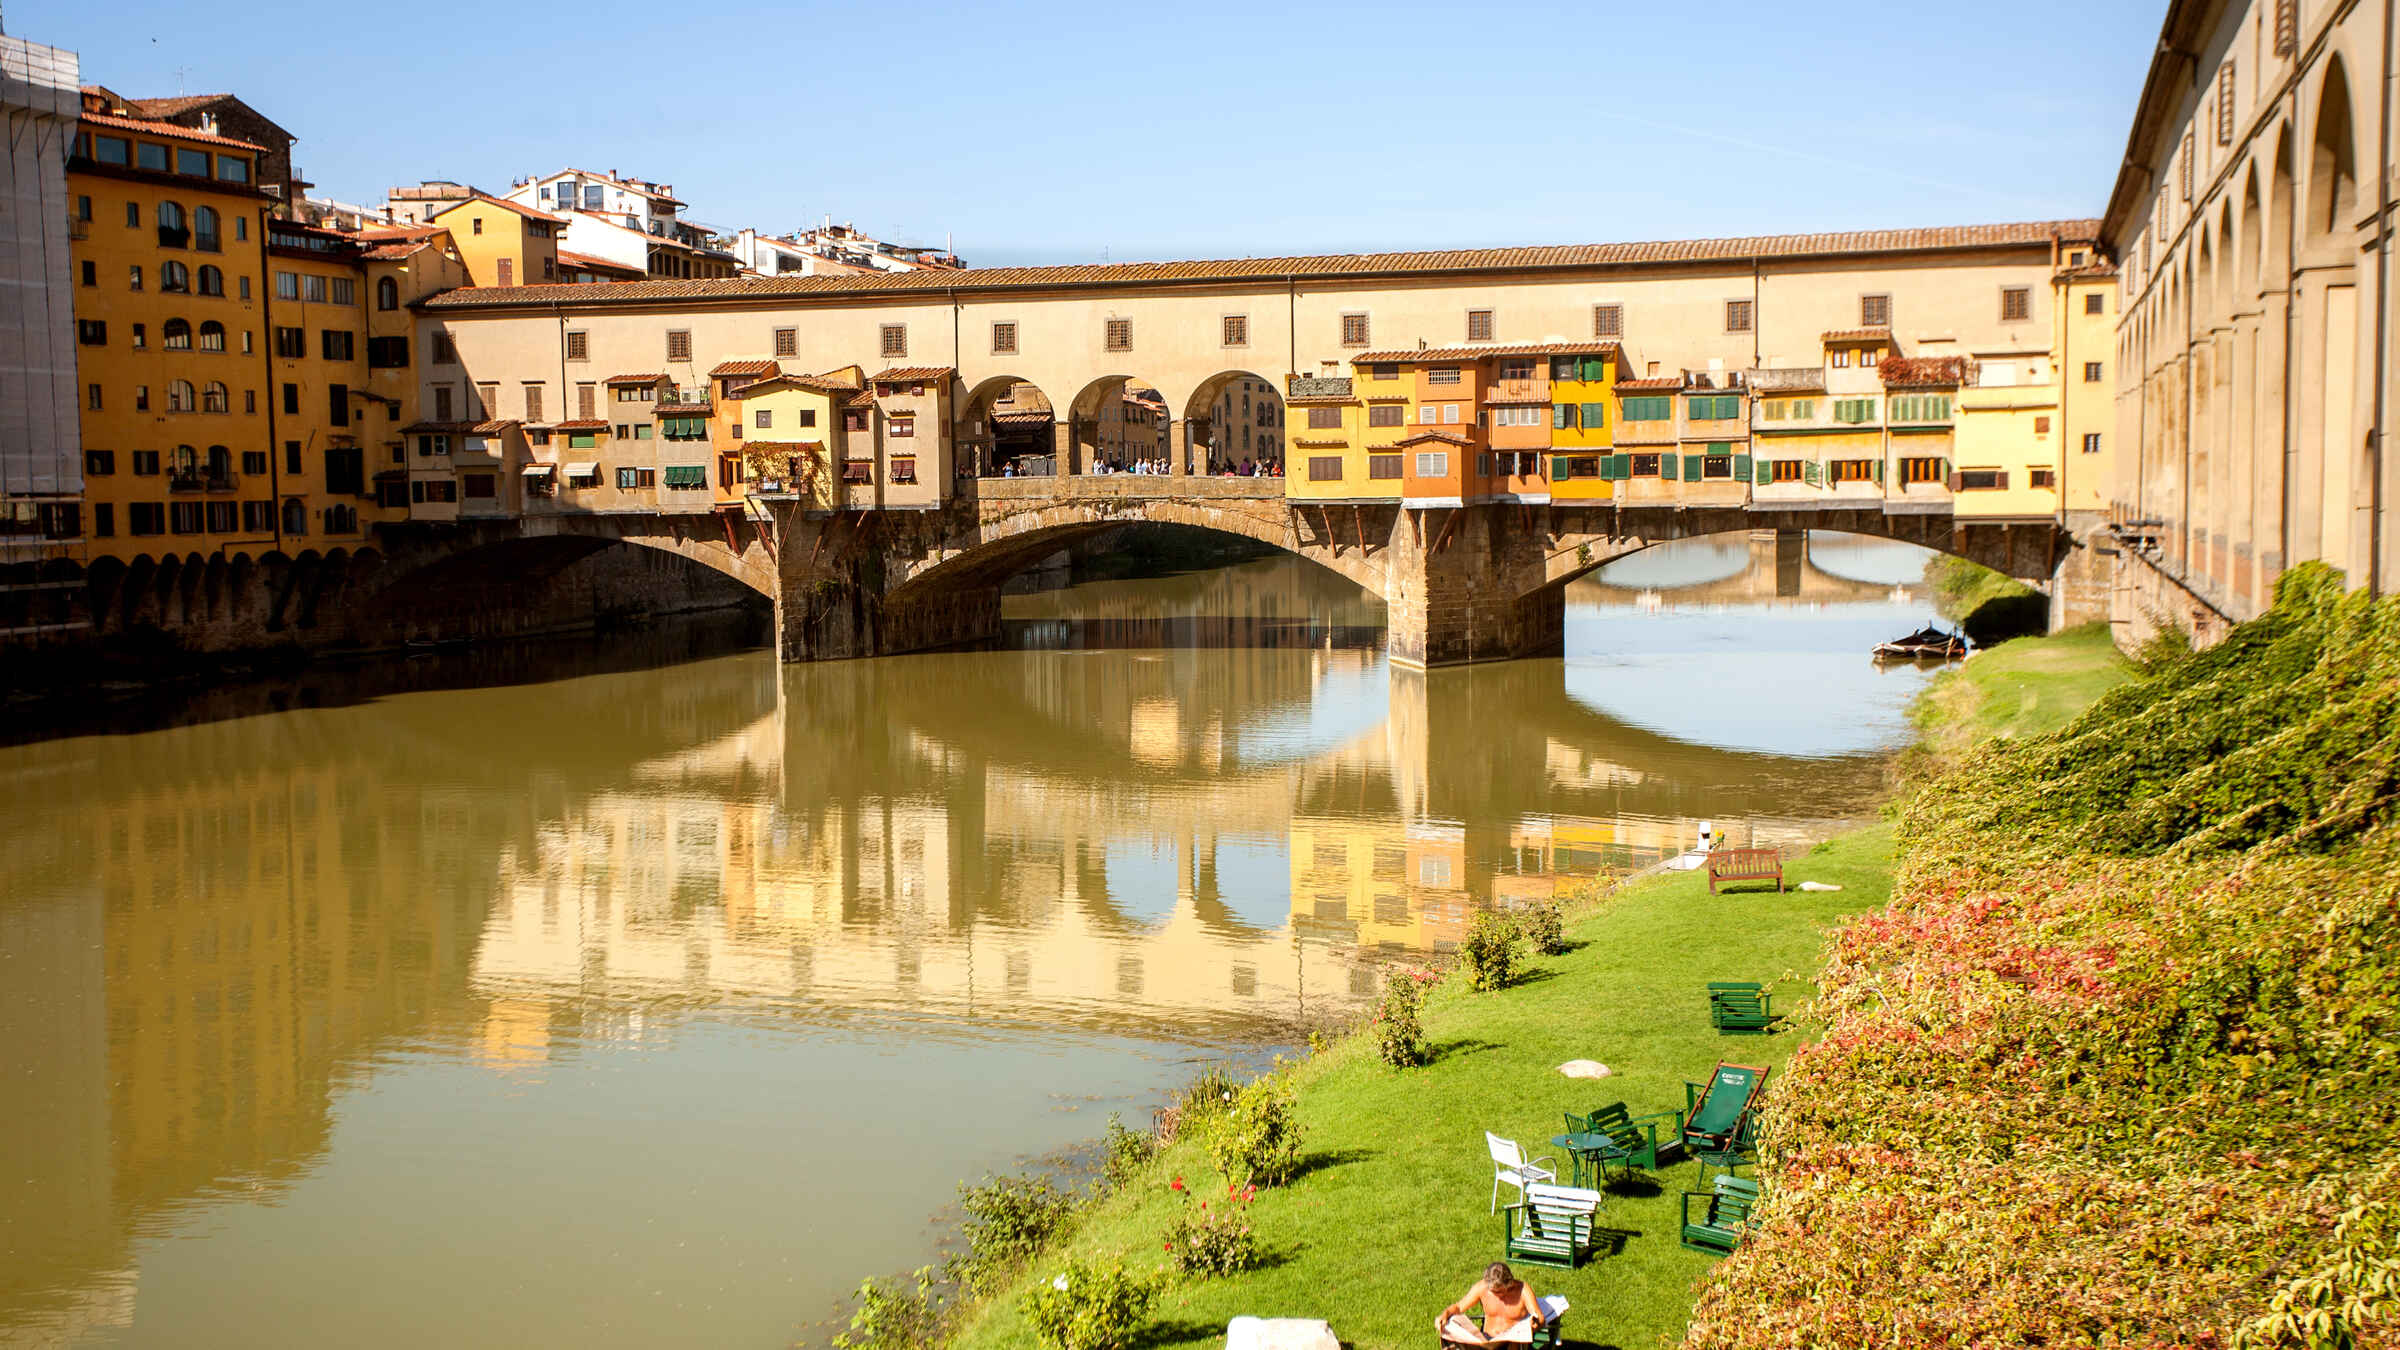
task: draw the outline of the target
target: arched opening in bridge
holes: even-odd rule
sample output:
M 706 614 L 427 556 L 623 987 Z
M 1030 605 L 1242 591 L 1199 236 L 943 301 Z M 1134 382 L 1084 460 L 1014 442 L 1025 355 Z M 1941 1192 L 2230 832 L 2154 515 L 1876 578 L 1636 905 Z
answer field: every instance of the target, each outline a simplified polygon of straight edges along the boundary
M 1229 370 L 1214 375 L 1197 386 L 1184 408 L 1184 433 L 1177 451 L 1184 455 L 1186 472 L 1213 474 L 1252 472 L 1282 473 L 1289 439 L 1284 400 L 1273 382 L 1249 370 Z
M 1072 464 L 1061 470 L 1091 474 L 1166 473 L 1169 418 L 1164 398 L 1150 382 L 1132 375 L 1107 375 L 1091 381 L 1071 402 L 1068 413 L 1068 439 Z
M 1000 375 L 981 381 L 961 402 L 957 452 L 967 471 L 978 477 L 1048 477 L 1058 472 L 1055 408 L 1049 398 L 1036 384 L 1013 375 Z
M 594 627 L 608 629 L 642 625 L 666 616 L 740 610 L 764 620 L 771 615 L 771 599 L 738 574 L 738 562 L 728 554 L 724 568 L 713 566 L 700 553 L 677 551 L 660 543 L 573 534 L 514 537 L 441 555 L 414 565 L 384 566 L 370 593 L 351 587 L 349 623 L 366 628 L 369 638 L 409 643 L 480 639 Z

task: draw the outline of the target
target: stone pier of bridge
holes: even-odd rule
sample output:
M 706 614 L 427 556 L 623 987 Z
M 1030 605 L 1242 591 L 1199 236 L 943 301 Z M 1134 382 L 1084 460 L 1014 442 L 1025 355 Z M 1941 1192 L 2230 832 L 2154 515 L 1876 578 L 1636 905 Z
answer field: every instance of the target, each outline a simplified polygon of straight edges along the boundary
M 1351 580 L 1386 603 L 1389 653 L 1396 664 L 1432 667 L 1558 655 L 1563 651 L 1564 585 L 1605 562 L 1673 538 L 1772 529 L 1796 557 L 1802 531 L 1824 529 L 1895 538 L 1967 556 L 2009 574 L 2046 583 L 2076 543 L 2050 521 L 1958 522 L 1946 514 L 1888 514 L 1878 508 L 1807 510 L 1487 504 L 1411 508 L 1398 502 L 1320 503 L 1286 499 L 1282 479 L 1119 474 L 963 481 L 950 503 L 929 511 L 823 511 L 795 499 L 765 499 L 774 537 L 779 651 L 793 662 L 880 656 L 989 642 L 1001 637 L 1001 589 L 1007 579 L 1080 538 L 1137 523 L 1186 525 L 1253 538 L 1315 562 Z

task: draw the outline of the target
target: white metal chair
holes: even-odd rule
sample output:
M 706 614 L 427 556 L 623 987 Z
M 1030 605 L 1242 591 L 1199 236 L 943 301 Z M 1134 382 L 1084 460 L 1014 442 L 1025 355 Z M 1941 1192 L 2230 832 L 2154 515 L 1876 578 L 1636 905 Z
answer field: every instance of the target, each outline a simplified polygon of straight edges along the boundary
M 1518 1143 L 1486 1131 L 1487 1144 L 1495 1169 L 1491 1200 L 1491 1212 L 1497 1212 L 1497 1188 L 1504 1182 L 1519 1187 L 1521 1199 L 1525 1188 L 1529 1182 L 1555 1183 L 1557 1179 L 1554 1160 L 1546 1156 L 1527 1161 Z

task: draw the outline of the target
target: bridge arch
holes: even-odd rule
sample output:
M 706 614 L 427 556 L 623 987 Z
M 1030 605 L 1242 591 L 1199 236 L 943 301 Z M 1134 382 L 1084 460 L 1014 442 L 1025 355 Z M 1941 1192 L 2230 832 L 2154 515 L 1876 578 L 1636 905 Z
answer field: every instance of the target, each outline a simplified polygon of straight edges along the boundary
M 1135 374 L 1106 374 L 1088 381 L 1069 403 L 1066 418 L 1075 472 L 1091 473 L 1105 460 L 1128 466 L 1140 460 L 1163 460 L 1167 454 L 1168 407 L 1154 382 Z
M 1537 568 L 1527 567 L 1517 593 L 1520 600 L 1558 590 L 1610 563 L 1662 544 L 1688 539 L 1781 529 L 1849 534 L 1911 544 L 1964 559 L 2023 580 L 2047 582 L 2057 559 L 2057 528 L 2054 523 L 1956 524 L 1946 517 L 1890 516 L 1879 510 L 1794 512 L 1788 522 L 1754 512 L 1744 521 L 1678 514 L 1667 530 L 1641 535 L 1561 533 L 1546 546 Z
M 977 589 L 995 587 L 1047 556 L 1100 533 L 1130 524 L 1174 524 L 1256 540 L 1324 567 L 1381 599 L 1388 599 L 1384 571 L 1354 552 L 1338 556 L 1306 546 L 1282 498 L 1214 497 L 1171 490 L 1126 498 L 1030 497 L 1020 500 L 984 498 L 984 509 L 971 534 L 946 540 L 938 556 L 906 573 L 888 593 L 893 602 L 906 601 L 948 588 Z M 1177 480 L 1156 477 L 1145 484 L 1165 487 Z
M 1284 400 L 1275 382 L 1249 369 L 1227 369 L 1199 381 L 1186 401 L 1182 417 L 1187 429 L 1180 451 L 1187 454 L 1187 472 L 1206 474 L 1248 459 L 1283 463 L 1288 437 Z
M 1046 461 L 1057 452 L 1055 406 L 1047 394 L 1032 381 L 1015 374 L 1002 374 L 982 379 L 958 399 L 956 446 L 963 462 L 979 477 L 999 477 L 1009 468 L 1023 474 L 1029 460 Z

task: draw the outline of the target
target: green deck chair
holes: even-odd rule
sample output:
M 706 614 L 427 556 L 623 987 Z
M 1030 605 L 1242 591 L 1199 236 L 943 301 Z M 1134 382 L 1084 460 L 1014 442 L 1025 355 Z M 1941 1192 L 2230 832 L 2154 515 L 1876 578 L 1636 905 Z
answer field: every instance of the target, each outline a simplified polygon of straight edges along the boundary
M 1687 1104 L 1678 1136 L 1687 1155 L 1722 1154 L 1735 1149 L 1744 1139 L 1748 1120 L 1762 1094 L 1771 1070 L 1765 1067 L 1719 1063 L 1707 1084 L 1686 1082 Z
M 1707 987 L 1712 1026 L 1722 1035 L 1769 1033 L 1775 1018 L 1770 995 L 1756 982 L 1711 982 Z
M 1728 1176 L 1717 1178 L 1711 1191 L 1682 1193 L 1681 1244 L 1688 1248 L 1721 1256 L 1731 1254 L 1747 1236 L 1760 1198 L 1760 1188 L 1755 1180 Z M 1694 1201 L 1704 1202 L 1699 1213 L 1694 1214 Z
M 1572 1112 L 1566 1113 L 1567 1132 L 1607 1135 L 1610 1146 L 1586 1155 L 1604 1175 L 1609 1166 L 1655 1170 L 1659 1167 L 1661 1123 L 1669 1133 L 1669 1144 L 1681 1123 L 1675 1112 L 1661 1112 L 1635 1117 L 1624 1102 L 1617 1102 L 1581 1117 Z

